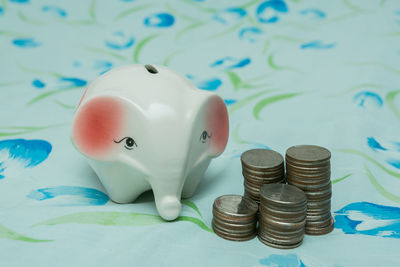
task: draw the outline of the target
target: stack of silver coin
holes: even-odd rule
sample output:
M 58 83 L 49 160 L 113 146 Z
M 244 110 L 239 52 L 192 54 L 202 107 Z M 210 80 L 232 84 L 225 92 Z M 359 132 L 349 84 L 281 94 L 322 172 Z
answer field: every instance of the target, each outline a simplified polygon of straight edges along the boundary
M 334 227 L 334 221 L 331 215 L 331 204 L 332 188 L 330 178 L 330 161 L 331 155 L 330 151 L 320 146 L 309 145 L 291 146 L 286 153 L 286 179 L 288 183 L 297 187 L 303 190 L 307 197 L 307 216 L 305 230 L 306 234 L 315 235 L 321 235 L 326 234 L 332 231 Z
M 256 202 L 238 195 L 225 195 L 219 197 L 214 201 L 213 208 L 213 215 L 212 226 L 215 233 L 222 238 L 234 241 L 244 241 L 252 239 L 256 236 L 257 216 L 258 206 Z
M 304 234 L 304 229 L 306 221 L 307 199 L 303 191 L 293 186 L 285 184 L 268 184 L 262 186 L 260 191 L 261 201 L 259 208 L 260 212 L 259 224 L 260 222 L 258 237 L 261 242 L 272 247 L 285 249 L 294 248 L 300 246 L 303 240 Z
M 267 184 L 276 183 L 280 183 L 284 182 L 284 160 L 281 154 L 272 150 L 264 149 L 253 149 L 245 152 L 241 155 L 242 171 L 244 178 L 244 196 L 250 198 L 260 204 L 260 194 L 259 192 L 262 185 Z

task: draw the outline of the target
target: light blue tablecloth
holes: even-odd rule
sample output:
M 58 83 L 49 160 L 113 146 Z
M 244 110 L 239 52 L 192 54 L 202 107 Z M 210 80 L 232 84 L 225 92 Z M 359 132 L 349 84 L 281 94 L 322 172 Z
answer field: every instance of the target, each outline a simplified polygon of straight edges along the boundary
M 400 239 L 400 88 L 400 2 L 395 0 L 339 1 L 272 0 L 266 1 L 197 1 L 187 0 L 165 1 L 109 1 L 103 0 L 71 1 L 1 0 L 0 8 L 0 266 L 399 266 Z M 152 194 L 147 192 L 134 204 L 120 205 L 110 202 L 102 186 L 84 158 L 73 146 L 70 140 L 70 129 L 74 110 L 87 84 L 98 76 L 114 67 L 133 63 L 163 64 L 186 75 L 201 89 L 214 91 L 225 99 L 230 114 L 230 139 L 225 152 L 211 164 L 195 196 L 184 202 L 182 216 L 175 222 L 163 222 L 157 215 Z M 213 199 L 224 194 L 243 194 L 243 184 L 239 155 L 247 149 L 267 147 L 284 154 L 287 148 L 299 144 L 316 144 L 329 148 L 332 153 L 332 178 L 333 188 L 332 211 L 336 221 L 335 230 L 326 236 L 306 236 L 302 245 L 294 250 L 277 250 L 264 245 L 256 238 L 247 242 L 230 242 L 216 236 L 210 229 Z

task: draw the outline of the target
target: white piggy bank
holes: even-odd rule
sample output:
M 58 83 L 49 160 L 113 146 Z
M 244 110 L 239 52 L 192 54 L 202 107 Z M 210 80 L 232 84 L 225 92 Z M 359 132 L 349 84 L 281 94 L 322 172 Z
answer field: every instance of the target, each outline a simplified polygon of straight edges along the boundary
M 88 158 L 90 164 L 98 176 L 109 196 L 114 201 L 120 203 L 130 203 L 145 191 L 153 189 L 157 210 L 164 220 L 174 220 L 179 216 L 181 209 L 180 199 L 192 196 L 211 160 L 223 152 L 227 143 L 229 132 L 228 114 L 224 101 L 216 94 L 198 89 L 190 83 L 188 79 L 162 66 L 144 65 L 130 65 L 112 70 L 94 80 L 87 88 L 76 111 L 72 128 L 72 140 L 79 151 Z

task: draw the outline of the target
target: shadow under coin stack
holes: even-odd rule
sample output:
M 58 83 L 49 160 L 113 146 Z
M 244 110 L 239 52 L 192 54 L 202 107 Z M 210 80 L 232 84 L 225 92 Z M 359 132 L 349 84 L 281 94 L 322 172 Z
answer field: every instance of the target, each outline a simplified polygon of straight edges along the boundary
M 307 197 L 307 214 L 305 230 L 306 234 L 313 235 L 321 235 L 329 233 L 334 229 L 334 221 L 331 215 L 331 204 L 332 188 L 330 178 L 330 161 L 331 155 L 330 151 L 322 147 L 311 145 L 291 146 L 286 153 L 286 179 L 288 183 L 303 190 Z
M 265 244 L 275 248 L 288 249 L 300 246 L 304 237 L 306 219 L 307 199 L 303 191 L 293 186 L 285 184 L 269 184 L 261 186 L 260 194 L 261 202 L 259 207 L 260 213 L 259 223 L 260 223 L 258 236 L 259 240 Z
M 260 194 L 259 192 L 262 185 L 267 184 L 276 183 L 280 183 L 284 182 L 284 160 L 282 156 L 278 153 L 272 150 L 262 149 L 253 149 L 245 152 L 241 155 L 242 171 L 244 178 L 244 196 L 253 200 L 260 204 Z
M 212 226 L 215 233 L 222 238 L 234 241 L 244 241 L 252 239 L 256 236 L 257 217 L 258 205 L 253 201 L 238 195 L 226 195 L 219 197 L 214 201 L 213 208 L 213 217 Z

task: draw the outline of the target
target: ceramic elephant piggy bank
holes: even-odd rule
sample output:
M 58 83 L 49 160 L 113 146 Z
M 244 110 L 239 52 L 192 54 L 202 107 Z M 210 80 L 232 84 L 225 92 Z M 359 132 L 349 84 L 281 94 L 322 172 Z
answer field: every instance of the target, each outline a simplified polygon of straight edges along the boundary
M 216 94 L 198 89 L 192 85 L 187 78 L 163 66 L 145 65 L 130 65 L 112 70 L 94 80 L 87 88 L 75 113 L 72 128 L 72 139 L 77 149 L 88 158 L 89 163 L 98 176 L 110 198 L 116 203 L 130 203 L 145 191 L 153 189 L 157 210 L 164 220 L 174 220 L 179 216 L 181 209 L 180 199 L 192 196 L 211 160 L 223 152 L 227 143 L 229 132 L 228 114 L 224 101 Z

